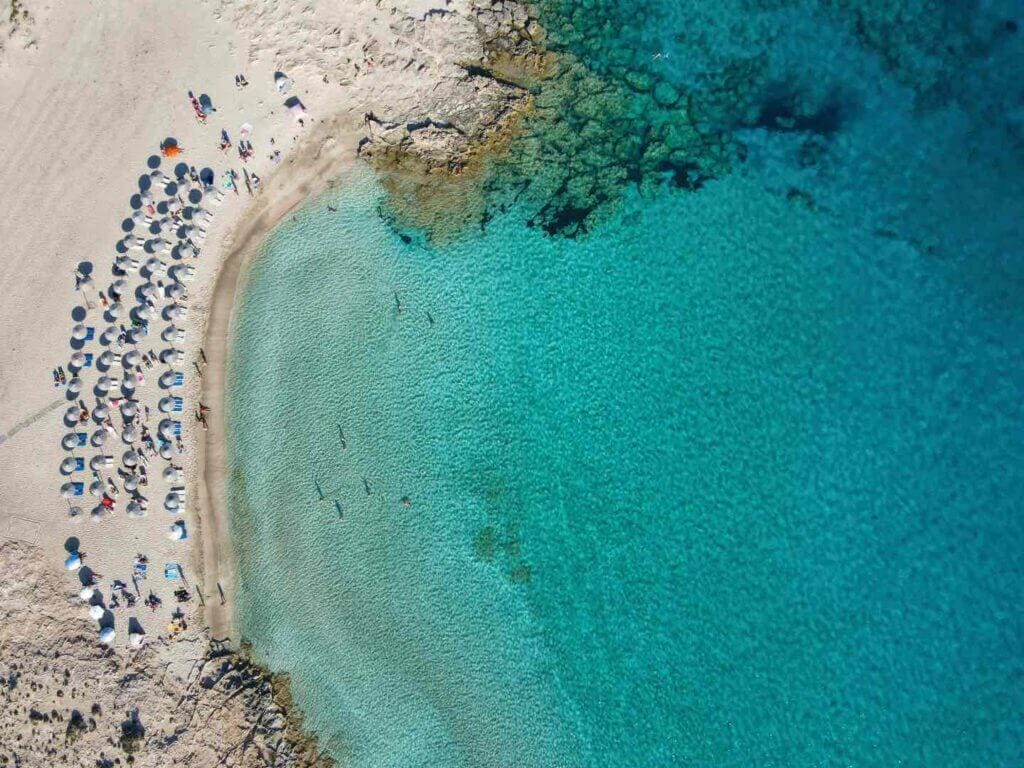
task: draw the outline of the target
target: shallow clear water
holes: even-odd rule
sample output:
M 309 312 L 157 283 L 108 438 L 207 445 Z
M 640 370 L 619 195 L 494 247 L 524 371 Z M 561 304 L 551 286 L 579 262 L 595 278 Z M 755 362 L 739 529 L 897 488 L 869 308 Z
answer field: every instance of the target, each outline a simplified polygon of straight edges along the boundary
M 254 269 L 238 320 L 230 381 L 232 527 L 239 563 L 238 611 L 243 633 L 273 668 L 290 672 L 307 720 L 342 763 L 358 766 L 1018 765 L 1024 754 L 1024 636 L 1019 602 L 1024 584 L 1024 446 L 1020 226 L 1024 180 L 1020 106 L 1008 79 L 1021 44 L 1004 22 L 1019 10 L 1012 3 L 944 14 L 906 7 L 905 37 L 892 36 L 867 4 L 727 4 L 684 9 L 641 5 L 625 37 L 597 22 L 618 7 L 606 1 L 578 15 L 576 3 L 548 3 L 546 20 L 567 60 L 616 91 L 630 120 L 601 111 L 586 148 L 562 140 L 566 121 L 542 113 L 530 137 L 496 173 L 499 184 L 571 166 L 579 188 L 538 177 L 517 203 L 493 208 L 488 224 L 438 246 L 395 232 L 384 192 L 369 172 L 336 196 L 337 214 L 317 202 L 278 229 Z M 623 85 L 624 72 L 641 72 L 687 96 L 688 124 L 715 122 L 716 146 L 681 172 L 650 145 L 634 161 L 610 156 L 645 123 L 656 136 L 678 113 Z M 578 116 L 588 108 L 554 82 L 542 96 Z M 742 68 L 747 86 L 730 90 L 707 73 Z M 936 48 L 943 24 L 964 34 Z M 841 93 L 835 119 L 822 119 L 832 93 Z

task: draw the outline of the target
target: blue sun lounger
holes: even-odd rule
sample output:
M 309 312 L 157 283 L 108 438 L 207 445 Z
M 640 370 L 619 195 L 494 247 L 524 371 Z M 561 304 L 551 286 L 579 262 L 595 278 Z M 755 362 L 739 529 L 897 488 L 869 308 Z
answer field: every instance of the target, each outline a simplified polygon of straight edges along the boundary
M 83 471 L 85 467 L 85 459 L 81 457 L 75 457 L 75 467 L 73 471 Z
M 95 327 L 86 327 L 86 334 L 83 341 L 92 341 L 95 336 Z
M 180 565 L 177 563 L 170 563 L 165 565 L 164 574 L 166 579 L 171 580 L 178 579 L 181 575 Z
M 182 426 L 181 422 L 173 422 L 173 435 L 180 437 L 182 433 Z
M 94 356 L 92 353 L 85 353 L 85 361 L 82 367 L 87 368 L 92 367 Z
M 75 433 L 78 441 L 77 443 L 78 447 L 86 447 L 88 439 L 87 433 L 83 432 L 78 432 L 80 433 Z
M 71 484 L 72 488 L 72 496 L 78 497 L 83 495 L 84 488 L 84 484 L 80 482 L 75 482 Z
M 171 387 L 178 388 L 182 387 L 184 385 L 184 381 L 185 375 L 181 372 L 177 372 L 171 385 Z
M 174 397 L 172 400 L 172 412 L 179 413 L 183 413 L 183 399 L 179 397 Z

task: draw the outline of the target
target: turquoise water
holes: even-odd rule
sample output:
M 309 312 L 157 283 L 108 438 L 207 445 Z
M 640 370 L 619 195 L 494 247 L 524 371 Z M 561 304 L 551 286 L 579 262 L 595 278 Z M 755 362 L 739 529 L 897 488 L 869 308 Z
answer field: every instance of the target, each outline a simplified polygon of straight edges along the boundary
M 635 6 L 622 36 L 618 3 L 545 4 L 544 19 L 567 68 L 541 90 L 535 128 L 495 172 L 486 225 L 437 241 L 395 223 L 385 191 L 367 170 L 335 196 L 336 214 L 317 201 L 278 229 L 257 262 L 238 317 L 230 380 L 232 529 L 239 562 L 238 612 L 243 634 L 274 669 L 290 672 L 307 721 L 341 764 L 357 766 L 1011 766 L 1024 761 L 1024 518 L 1024 330 L 1020 234 L 1024 197 L 1024 117 L 1012 62 L 1022 60 L 1014 4 L 900 5 L 900 34 L 866 2 Z M 596 110 L 565 83 L 605 83 L 620 111 Z

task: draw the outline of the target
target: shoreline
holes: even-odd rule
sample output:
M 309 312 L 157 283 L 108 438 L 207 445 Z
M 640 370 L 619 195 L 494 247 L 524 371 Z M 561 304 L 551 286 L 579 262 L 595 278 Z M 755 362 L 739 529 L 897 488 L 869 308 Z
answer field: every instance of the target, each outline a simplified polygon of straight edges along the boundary
M 237 304 L 253 260 L 275 228 L 289 213 L 333 187 L 358 160 L 356 151 L 362 132 L 350 125 L 354 115 L 346 114 L 320 122 L 312 133 L 268 182 L 264 190 L 225 236 L 213 281 L 212 294 L 201 337 L 207 361 L 200 391 L 200 401 L 210 406 L 212 415 L 204 439 L 198 441 L 194 477 L 202 504 L 197 512 L 199 519 L 197 542 L 192 554 L 208 590 L 213 583 L 223 590 L 223 596 L 209 594 L 204 612 L 204 620 L 213 639 L 229 639 L 230 646 L 237 648 L 240 644 L 234 607 L 234 555 L 230 540 L 230 517 L 227 494 L 227 422 L 225 408 L 225 390 L 231 338 Z

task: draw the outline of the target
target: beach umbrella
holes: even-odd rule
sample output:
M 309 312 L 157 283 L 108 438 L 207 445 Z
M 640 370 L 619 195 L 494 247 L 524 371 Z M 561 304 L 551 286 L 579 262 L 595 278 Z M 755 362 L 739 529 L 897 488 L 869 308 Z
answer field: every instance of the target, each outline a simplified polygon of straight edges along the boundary
M 172 453 L 171 444 L 168 442 L 164 442 L 159 449 L 159 455 L 163 458 L 169 461 L 172 459 Z
M 129 643 L 131 647 L 135 648 L 139 648 L 143 645 L 144 639 L 144 634 L 135 632 L 137 633 L 129 633 Z
M 180 351 L 174 348 L 167 348 L 160 353 L 160 361 L 165 364 L 169 365 L 173 363 L 181 360 L 182 354 Z
M 187 308 L 182 305 L 176 303 L 171 305 L 168 311 L 168 316 L 176 318 L 184 318 L 187 314 Z
M 81 565 L 81 558 L 78 552 L 71 552 L 64 562 L 64 567 L 69 571 L 78 569 Z
M 90 468 L 94 471 L 99 471 L 103 469 L 106 465 L 106 457 L 104 456 L 98 455 L 91 458 L 90 461 Z
M 158 404 L 158 409 L 163 413 L 169 413 L 172 411 L 174 402 L 172 397 L 166 396 L 161 398 Z
M 171 180 L 160 169 L 156 169 L 149 174 L 151 179 L 154 183 L 158 183 L 162 184 Z
M 181 299 L 185 296 L 186 290 L 183 285 L 177 283 L 173 283 L 168 290 L 168 295 L 176 301 Z
M 132 419 L 138 412 L 137 404 L 131 400 L 126 400 L 121 403 L 120 409 L 122 414 L 125 419 Z
M 95 590 L 91 586 L 83 587 L 79 594 L 80 599 L 87 602 L 92 599 L 93 595 L 95 594 Z
M 120 385 L 122 393 L 126 395 L 133 395 L 135 388 L 135 382 L 131 373 L 126 371 L 124 377 L 121 382 Z
M 111 645 L 115 638 L 115 630 L 111 627 L 105 627 L 99 631 L 99 642 L 105 645 Z
M 133 450 L 128 450 L 123 454 L 122 461 L 125 466 L 130 467 L 134 467 L 138 465 L 139 461 L 139 455 Z
M 108 345 L 115 341 L 119 334 L 119 330 L 115 325 L 111 325 L 104 329 L 104 330 L 101 334 L 100 340 L 101 344 Z
M 173 370 L 168 370 L 162 374 L 159 380 L 161 387 L 170 387 L 174 382 L 178 372 Z
M 104 608 L 99 604 L 90 606 L 89 611 L 89 616 L 96 621 L 99 621 L 103 616 L 105 612 Z
M 123 313 L 123 305 L 119 302 L 113 302 L 108 308 L 108 312 L 109 316 L 116 319 L 120 317 Z
M 179 252 L 182 258 L 188 257 L 189 258 L 193 258 L 198 257 L 199 251 L 195 246 L 190 243 L 185 243 L 179 246 Z
M 92 509 L 90 515 L 90 521 L 94 523 L 99 523 L 107 513 L 107 508 L 101 504 Z
M 158 426 L 158 431 L 161 436 L 169 440 L 173 439 L 174 422 L 170 419 L 162 419 Z
M 180 502 L 176 493 L 169 493 L 165 499 L 165 510 L 172 512 L 176 512 L 180 507 Z
M 65 420 L 77 423 L 79 419 L 80 411 L 79 406 L 73 405 L 66 410 L 65 415 Z
M 178 329 L 174 324 L 170 324 L 172 325 L 167 326 L 161 334 L 161 339 L 167 342 L 170 342 L 176 338 Z
M 141 304 L 136 307 L 136 316 L 144 320 L 151 318 L 153 315 L 155 310 L 148 304 Z
M 112 283 L 109 289 L 110 293 L 118 297 L 122 295 L 128 287 L 127 281 L 123 279 L 118 279 Z
M 107 406 L 101 403 L 96 406 L 93 411 L 93 417 L 98 423 L 104 421 L 109 414 L 109 410 Z
M 73 377 L 69 382 L 67 387 L 69 392 L 76 394 L 80 392 L 82 388 L 82 380 L 78 377 Z
M 156 286 L 150 282 L 147 282 L 140 288 L 140 292 L 143 297 L 149 299 L 155 299 L 158 295 L 158 291 Z M 148 270 L 150 263 L 154 259 L 148 260 L 147 259 L 146 266 Z M 158 264 L 160 262 L 156 260 Z
M 110 389 L 113 384 L 113 380 L 109 377 L 104 375 L 99 377 L 96 384 L 97 389 L 105 392 Z
M 135 474 L 129 474 L 124 480 L 124 486 L 127 491 L 131 492 L 137 490 L 138 486 L 138 476 Z
M 79 522 L 81 518 L 82 512 L 82 507 L 74 506 L 69 508 L 68 515 L 71 522 Z
M 151 241 L 151 245 L 154 251 L 164 253 L 168 253 L 171 251 L 172 245 L 166 238 L 156 238 Z
M 100 356 L 98 360 L 99 364 L 107 368 L 111 367 L 115 361 L 114 353 L 109 350 L 105 350 Z
M 187 537 L 187 533 L 184 521 L 177 521 L 169 527 L 169 538 L 172 540 L 181 540 Z
M 127 506 L 126 512 L 128 517 L 137 518 L 142 518 L 146 516 L 145 510 L 140 503 L 136 501 L 131 501 Z
M 145 263 L 146 270 L 152 275 L 155 275 L 166 271 L 166 265 L 161 260 L 154 256 L 149 258 Z
M 162 475 L 165 481 L 170 482 L 176 482 L 180 480 L 181 474 L 179 469 L 173 465 L 164 468 Z
M 61 485 L 61 495 L 66 498 L 70 498 L 74 491 L 74 485 L 69 482 Z
M 75 470 L 77 465 L 77 460 L 73 457 L 67 457 L 62 461 L 60 466 L 61 472 L 65 474 L 69 474 Z
M 85 363 L 85 354 L 79 351 L 76 351 L 71 355 L 70 360 L 70 366 L 79 369 L 83 367 Z
M 98 496 L 102 494 L 104 488 L 103 483 L 98 480 L 91 482 L 89 490 L 91 495 Z
M 78 439 L 76 434 L 72 433 L 68 433 L 62 438 L 61 445 L 66 450 L 73 450 L 78 444 Z M 69 409 L 69 414 L 73 410 L 77 415 L 77 409 Z
M 133 368 L 139 365 L 141 361 L 141 354 L 136 350 L 130 350 L 124 354 L 122 358 L 122 363 L 125 368 Z
M 84 340 L 86 337 L 88 332 L 86 326 L 83 324 L 77 324 L 73 327 L 71 335 L 73 339 L 78 340 Z
M 130 329 L 127 334 L 128 339 L 131 343 L 136 344 L 148 335 L 148 327 L 144 325 L 137 325 Z
M 127 444 L 131 444 L 138 439 L 138 431 L 133 425 L 128 425 L 123 429 L 121 437 L 123 442 Z
M 105 444 L 107 437 L 106 429 L 96 429 L 93 433 L 90 439 L 91 443 L 94 447 L 99 447 Z

